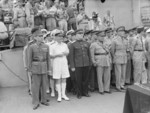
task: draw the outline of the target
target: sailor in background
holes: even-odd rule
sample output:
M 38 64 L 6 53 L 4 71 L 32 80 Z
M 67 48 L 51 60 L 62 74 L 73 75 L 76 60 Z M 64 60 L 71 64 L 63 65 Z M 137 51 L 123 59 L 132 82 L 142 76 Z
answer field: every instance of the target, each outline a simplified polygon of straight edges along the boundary
M 47 75 L 49 71 L 48 68 L 49 70 L 49 61 L 50 63 L 49 56 L 49 49 L 48 45 L 44 44 L 43 41 L 44 41 L 42 32 L 40 31 L 42 30 L 38 30 L 34 36 L 34 37 L 36 41 L 36 43 L 31 45 L 29 49 L 29 63 L 28 68 L 30 73 L 31 71 L 32 75 L 32 98 L 33 108 L 34 110 L 38 108 L 40 104 L 40 103 L 47 106 L 50 104 L 48 103 L 47 102 L 47 96 L 46 92 L 47 84 Z M 40 98 L 39 93 L 41 93 L 41 101 Z

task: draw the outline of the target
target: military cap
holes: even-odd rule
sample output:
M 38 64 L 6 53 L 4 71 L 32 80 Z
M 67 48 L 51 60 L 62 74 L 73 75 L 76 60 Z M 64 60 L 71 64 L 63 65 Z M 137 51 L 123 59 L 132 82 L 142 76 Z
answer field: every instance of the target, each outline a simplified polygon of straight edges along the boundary
M 47 34 L 48 31 L 45 29 L 41 29 L 41 32 Z
M 129 30 L 125 30 L 125 33 L 129 33 Z
M 68 35 L 72 35 L 73 32 L 74 34 L 74 30 L 70 30 L 66 33 L 66 37 Z
M 109 33 L 113 31 L 112 28 L 108 28 L 104 31 L 107 33 Z
M 150 27 L 146 32 L 146 33 L 150 33 Z
M 103 30 L 98 32 L 95 34 L 102 36 L 102 37 L 106 36 L 105 30 Z
M 137 28 L 137 33 L 142 33 L 140 32 L 144 31 L 144 26 L 140 26 L 138 27 Z
M 121 26 L 116 29 L 117 32 L 121 31 L 125 31 L 125 27 L 123 26 Z
M 51 35 L 51 31 L 48 31 L 43 37 L 45 38 L 49 35 Z
M 59 32 L 55 33 L 55 36 L 62 37 L 64 37 L 65 36 L 63 32 L 63 31 L 60 30 Z
M 52 31 L 51 32 L 51 36 L 56 36 L 54 35 L 60 31 L 61 30 L 55 29 Z
M 31 33 L 33 34 L 41 29 L 39 28 L 41 27 L 34 27 L 33 29 L 32 27 Z
M 83 29 L 79 29 L 75 31 L 75 34 L 84 34 L 84 33 Z
M 96 34 L 100 31 L 94 30 L 93 30 L 92 29 L 91 34 Z
M 84 34 L 85 35 L 87 35 L 91 33 L 93 31 L 91 30 L 86 30 Z

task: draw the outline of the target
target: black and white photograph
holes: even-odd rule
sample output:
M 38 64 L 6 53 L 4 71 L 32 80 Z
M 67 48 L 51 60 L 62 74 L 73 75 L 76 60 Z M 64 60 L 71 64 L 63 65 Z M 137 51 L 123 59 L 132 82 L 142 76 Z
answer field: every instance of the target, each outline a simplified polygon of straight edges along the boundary
M 0 113 L 150 113 L 150 0 L 0 0 Z

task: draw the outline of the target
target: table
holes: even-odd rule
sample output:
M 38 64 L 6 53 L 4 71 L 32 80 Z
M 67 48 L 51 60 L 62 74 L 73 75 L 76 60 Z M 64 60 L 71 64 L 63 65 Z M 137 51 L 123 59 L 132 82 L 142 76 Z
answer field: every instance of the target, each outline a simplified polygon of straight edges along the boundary
M 141 86 L 135 85 L 131 86 L 127 88 L 125 97 L 124 108 L 123 113 L 150 113 L 150 90 L 145 89 L 146 88 L 148 88 L 150 88 L 150 84 L 145 84 L 142 88 Z M 146 87 L 144 88 L 143 87 Z

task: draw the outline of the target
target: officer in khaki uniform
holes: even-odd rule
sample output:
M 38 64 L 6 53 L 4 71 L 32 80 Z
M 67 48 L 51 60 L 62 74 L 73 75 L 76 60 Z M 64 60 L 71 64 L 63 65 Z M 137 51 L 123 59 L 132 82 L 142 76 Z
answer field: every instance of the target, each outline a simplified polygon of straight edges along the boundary
M 31 45 L 29 49 L 29 64 L 28 68 L 29 70 L 32 74 L 32 98 L 33 108 L 34 110 L 38 108 L 41 101 L 41 104 L 48 106 L 49 104 L 47 102 L 46 96 L 47 98 L 46 91 L 46 85 L 47 85 L 46 83 L 47 75 L 49 71 L 49 49 L 48 45 L 44 44 L 43 41 L 43 35 L 40 30 L 36 33 L 35 37 L 36 43 Z M 40 102 L 39 95 L 39 91 L 41 94 L 41 100 Z
M 103 95 L 105 91 L 105 93 L 110 93 L 110 66 L 111 62 L 109 54 L 109 49 L 108 47 L 104 45 L 105 31 L 101 31 L 99 32 L 98 33 L 97 40 L 96 42 L 91 44 L 90 49 L 91 53 L 92 61 L 94 65 L 95 67 L 96 65 L 97 71 L 97 77 L 98 81 L 99 93 Z
M 150 83 L 150 28 L 145 32 L 147 33 L 147 37 L 145 42 L 146 54 L 148 65 L 148 66 L 147 69 L 148 67 L 147 71 L 148 83 Z
M 116 82 L 116 87 L 117 91 L 121 91 L 121 89 L 124 89 L 125 77 L 126 71 L 127 55 L 127 43 L 125 37 L 124 39 L 125 33 L 125 28 L 126 27 L 122 26 L 120 27 L 116 30 L 118 35 L 115 38 L 112 42 L 111 53 L 112 51 L 113 63 L 115 64 L 115 68 Z

